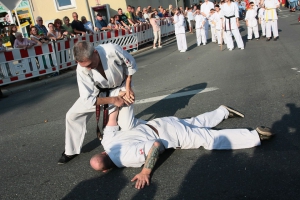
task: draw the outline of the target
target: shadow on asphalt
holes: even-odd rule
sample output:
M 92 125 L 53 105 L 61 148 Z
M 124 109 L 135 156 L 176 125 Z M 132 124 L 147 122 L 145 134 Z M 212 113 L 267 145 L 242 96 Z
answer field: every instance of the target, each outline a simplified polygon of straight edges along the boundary
M 270 129 L 277 135 L 271 141 L 263 141 L 261 146 L 250 149 L 247 151 L 243 150 L 227 151 L 211 151 L 198 159 L 185 177 L 177 194 L 173 199 L 295 199 L 300 194 L 299 185 L 300 172 L 298 168 L 300 162 L 299 155 L 300 127 L 300 108 L 297 108 L 295 104 L 287 104 L 286 106 L 290 109 L 290 113 L 284 115 L 280 120 L 275 122 Z
M 155 118 L 170 116 L 174 116 L 178 110 L 185 108 L 188 104 L 190 100 L 195 94 L 193 95 L 185 96 L 177 98 L 167 99 L 168 97 L 159 101 L 136 115 L 136 118 L 141 118 L 146 115 L 151 115 L 146 120 L 148 121 Z M 191 85 L 171 94 L 172 95 L 173 94 L 190 91 L 192 90 L 203 89 L 203 90 L 207 87 L 207 83 L 198 83 L 200 84 Z

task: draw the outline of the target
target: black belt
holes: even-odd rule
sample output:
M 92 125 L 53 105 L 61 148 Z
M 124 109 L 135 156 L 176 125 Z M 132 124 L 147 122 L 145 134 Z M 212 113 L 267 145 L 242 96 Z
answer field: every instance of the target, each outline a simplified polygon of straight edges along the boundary
M 102 140 L 103 136 L 103 134 L 100 130 L 98 123 L 99 123 L 100 113 L 100 105 L 96 105 L 96 120 L 97 126 L 96 133 L 99 140 Z M 105 128 L 108 122 L 108 117 L 109 119 L 108 112 L 108 104 L 104 104 L 103 107 L 103 118 L 102 131 Z M 95 85 L 99 90 L 99 97 L 100 93 L 105 93 L 105 97 L 109 97 L 109 92 L 114 89 L 121 86 L 125 81 L 125 79 L 124 79 L 121 84 L 120 86 L 117 86 L 113 88 L 101 88 L 97 85 Z M 96 101 L 97 103 L 97 100 Z
M 144 124 L 147 125 L 149 127 L 159 136 L 159 134 L 156 128 L 149 124 Z
M 228 16 L 223 16 L 227 19 L 229 19 L 229 29 L 231 32 L 231 20 L 230 19 L 236 16 L 234 15 L 230 16 L 226 17 Z M 226 20 L 225 23 L 225 31 L 227 31 L 226 26 Z

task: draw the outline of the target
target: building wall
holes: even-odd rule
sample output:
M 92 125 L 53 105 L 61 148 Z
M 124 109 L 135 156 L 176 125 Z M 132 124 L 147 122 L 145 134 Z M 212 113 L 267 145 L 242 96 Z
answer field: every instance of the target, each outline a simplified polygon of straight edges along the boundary
M 58 18 L 61 19 L 65 16 L 68 16 L 72 22 L 72 14 L 73 12 L 77 12 L 80 20 L 81 15 L 82 16 L 86 16 L 89 21 L 90 19 L 89 12 L 85 0 L 75 0 L 76 7 L 74 8 L 67 9 L 63 10 L 57 10 L 55 0 L 42 0 L 44 1 L 38 0 L 32 0 L 32 7 L 34 18 L 38 17 L 36 16 L 40 16 L 42 17 L 44 21 L 44 25 L 46 26 L 48 22 L 52 21 Z
M 61 19 L 65 16 L 68 16 L 72 22 L 72 13 L 77 11 L 80 20 L 81 16 L 86 16 L 88 21 L 93 21 L 91 15 L 97 15 L 94 12 L 90 13 L 90 7 L 94 7 L 97 6 L 97 0 L 74 0 L 76 5 L 74 8 L 67 9 L 63 10 L 57 10 L 55 0 L 31 0 L 32 5 L 32 9 L 34 18 L 38 16 L 42 17 L 44 21 L 44 25 L 47 26 L 48 23 L 53 21 L 58 18 Z M 150 1 L 144 0 L 98 0 L 99 3 L 104 4 L 110 4 L 110 15 L 112 16 L 118 13 L 117 12 L 118 8 L 122 8 L 124 13 L 126 13 L 127 5 L 146 7 L 150 5 L 153 8 L 158 8 L 160 5 L 167 9 L 171 3 L 175 9 L 176 4 L 176 0 L 154 0 Z M 183 0 L 179 0 L 178 6 L 183 6 Z

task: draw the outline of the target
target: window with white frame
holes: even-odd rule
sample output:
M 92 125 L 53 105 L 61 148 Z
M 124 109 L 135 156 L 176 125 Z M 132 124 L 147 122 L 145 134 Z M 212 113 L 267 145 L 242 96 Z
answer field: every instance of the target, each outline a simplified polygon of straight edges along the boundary
M 57 10 L 62 10 L 76 8 L 76 4 L 75 0 L 54 0 L 57 8 Z

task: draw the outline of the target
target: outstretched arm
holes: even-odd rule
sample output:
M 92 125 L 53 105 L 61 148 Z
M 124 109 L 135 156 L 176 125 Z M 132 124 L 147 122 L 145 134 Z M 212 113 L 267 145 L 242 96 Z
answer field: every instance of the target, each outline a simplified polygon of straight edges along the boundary
M 148 186 L 150 183 L 150 175 L 157 161 L 159 156 L 160 148 L 161 144 L 159 142 L 155 141 L 153 144 L 153 145 L 149 151 L 143 168 L 141 172 L 134 177 L 131 181 L 136 181 L 135 188 L 139 189 L 144 188 L 144 187 L 147 183 Z

